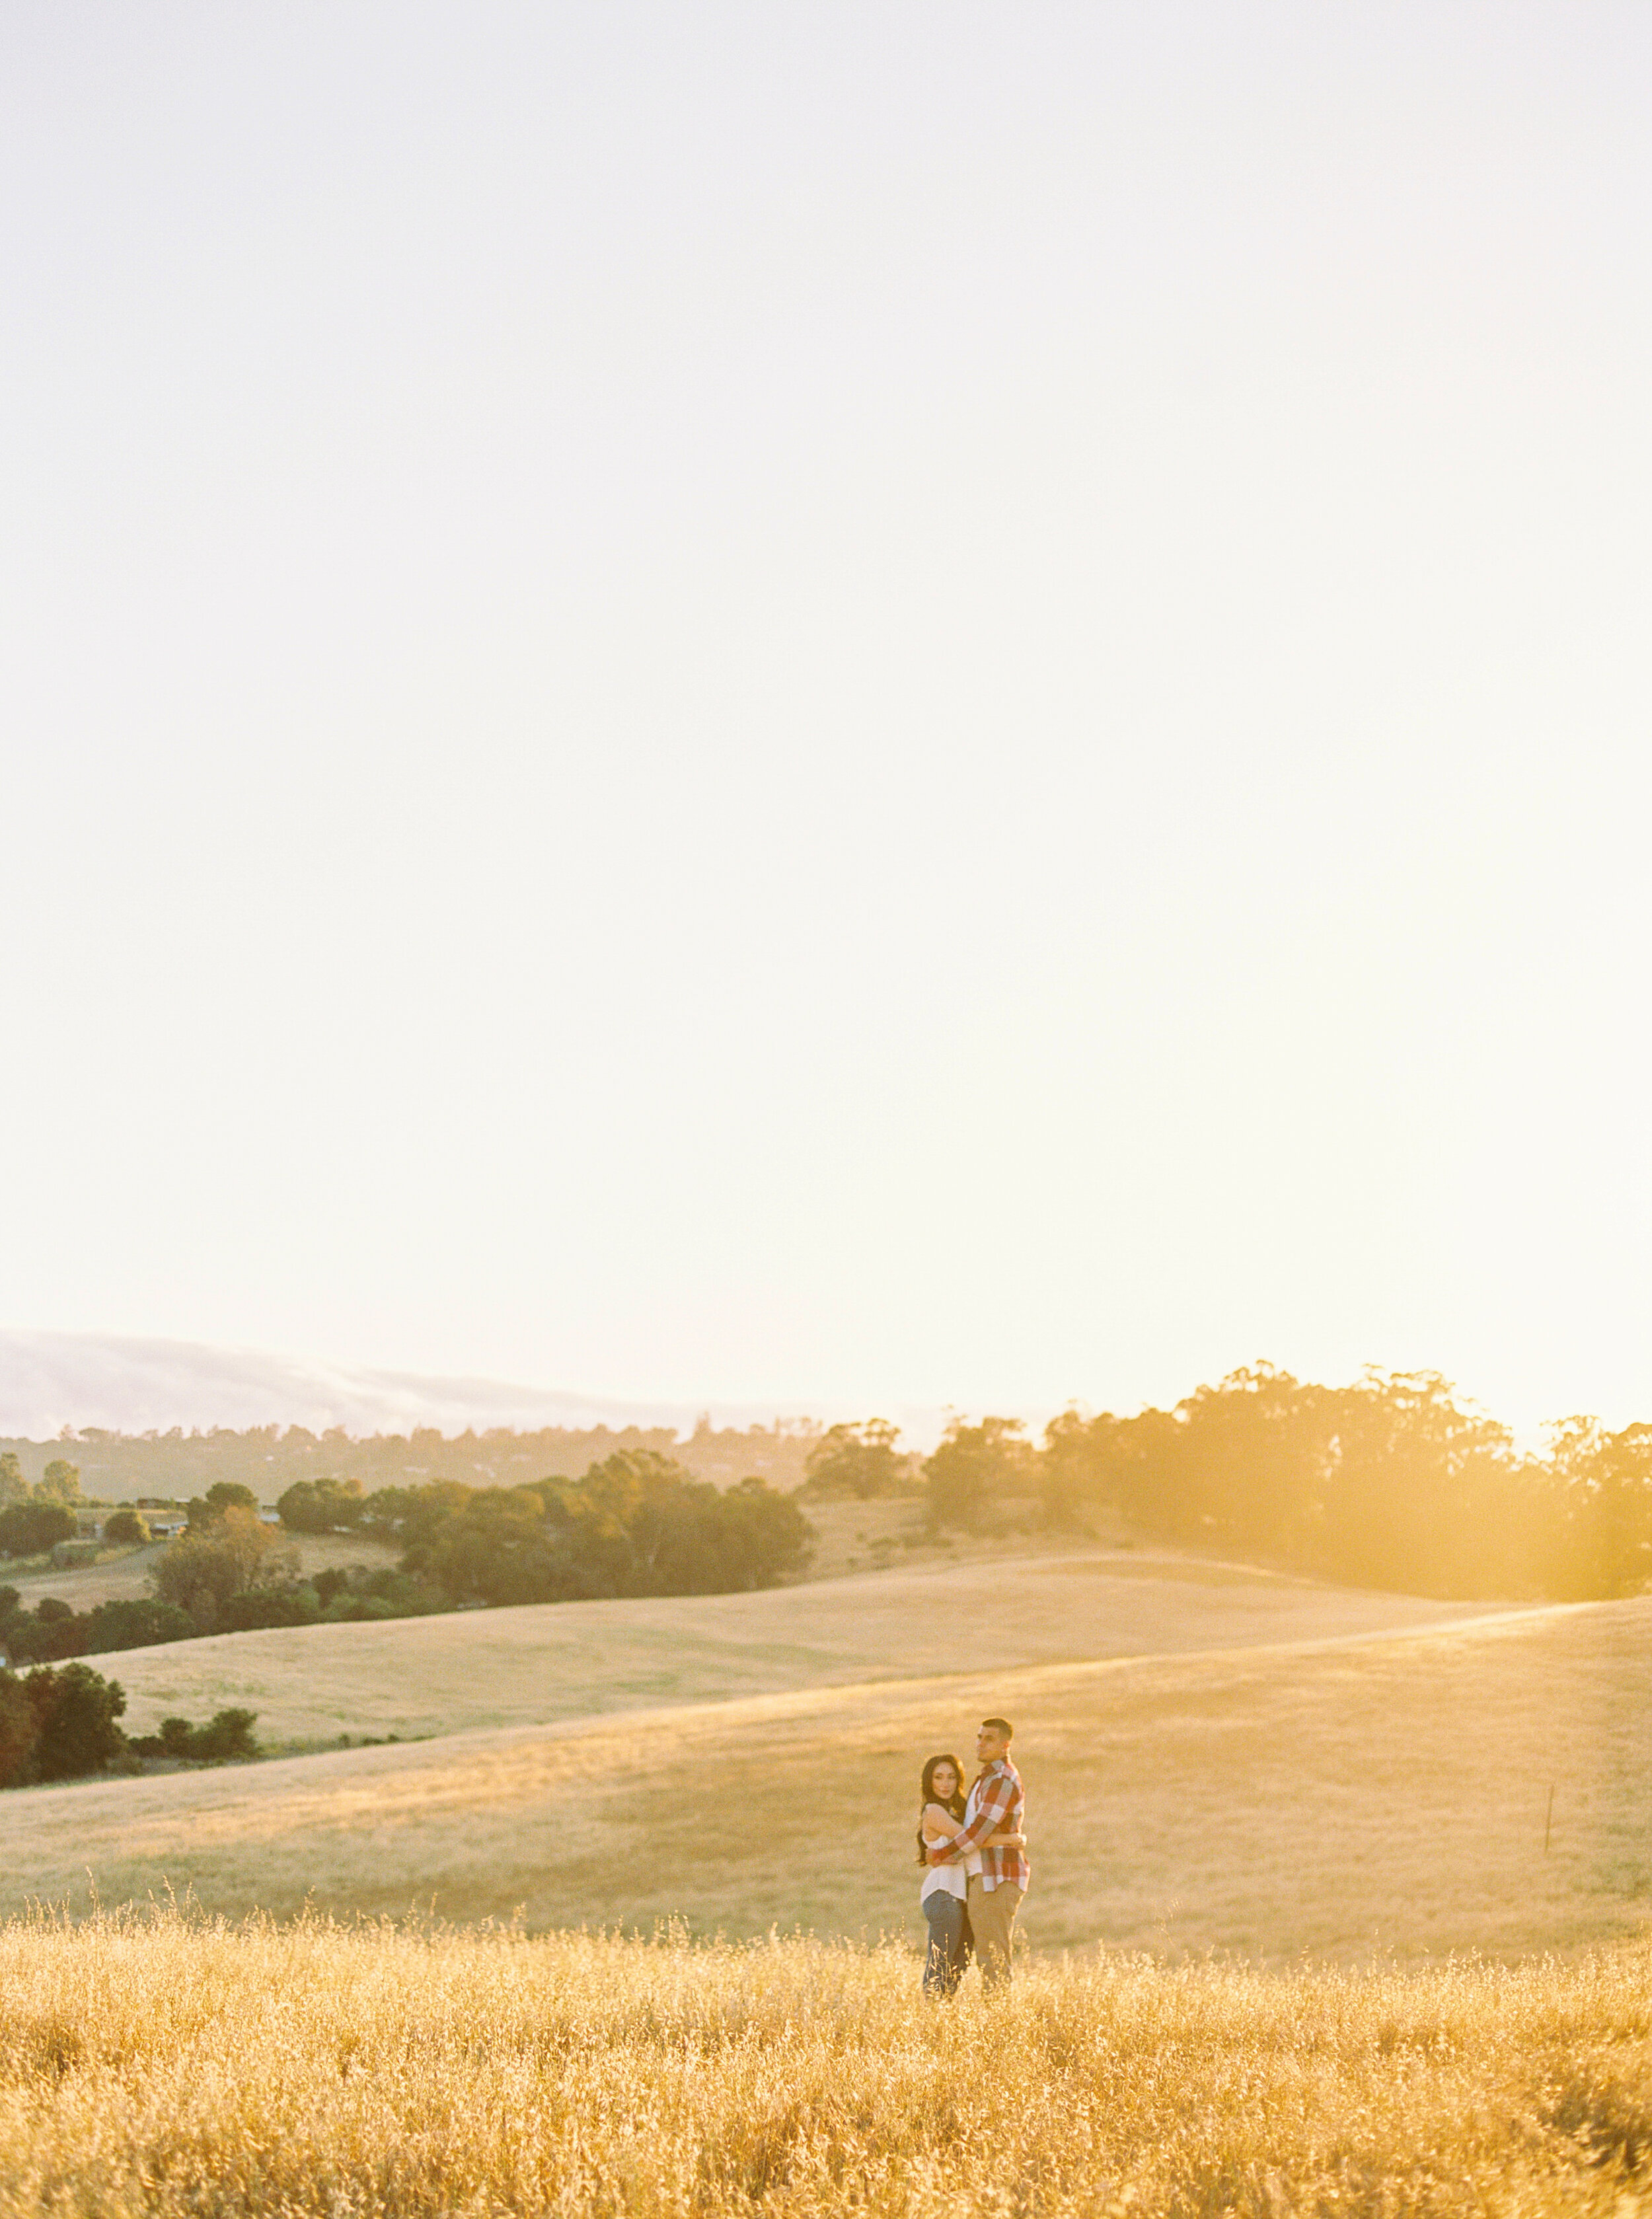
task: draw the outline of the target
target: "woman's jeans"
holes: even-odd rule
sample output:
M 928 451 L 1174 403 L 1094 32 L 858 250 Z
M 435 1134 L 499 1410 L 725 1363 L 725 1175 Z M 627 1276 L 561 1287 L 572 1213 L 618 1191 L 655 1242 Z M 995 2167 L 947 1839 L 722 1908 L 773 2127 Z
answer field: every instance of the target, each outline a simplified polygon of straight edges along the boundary
M 938 1888 L 923 1899 L 922 1906 L 930 1935 L 922 1979 L 923 1993 L 935 1999 L 948 1998 L 956 1990 L 968 1962 L 972 1943 L 966 1904 L 961 1899 Z

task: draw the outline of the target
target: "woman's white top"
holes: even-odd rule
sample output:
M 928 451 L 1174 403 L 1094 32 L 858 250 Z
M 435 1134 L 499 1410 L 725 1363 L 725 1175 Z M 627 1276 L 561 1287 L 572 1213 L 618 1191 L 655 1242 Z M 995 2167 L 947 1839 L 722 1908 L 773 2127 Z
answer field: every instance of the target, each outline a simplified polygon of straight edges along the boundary
M 979 1852 L 972 1850 L 965 1858 L 928 1867 L 920 1893 L 920 1905 L 934 1893 L 946 1892 L 962 1900 L 967 1900 L 967 1876 L 981 1876 L 983 1868 Z

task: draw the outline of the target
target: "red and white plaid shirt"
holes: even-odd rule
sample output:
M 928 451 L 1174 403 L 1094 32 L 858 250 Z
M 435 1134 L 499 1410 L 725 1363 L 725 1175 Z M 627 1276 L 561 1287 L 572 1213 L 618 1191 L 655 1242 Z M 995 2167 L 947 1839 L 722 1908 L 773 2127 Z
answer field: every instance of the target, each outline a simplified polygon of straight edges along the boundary
M 981 1857 L 983 1889 L 991 1893 L 1003 1884 L 1027 1889 L 1031 1869 L 1023 1847 L 987 1844 L 984 1837 L 998 1831 L 1024 1832 L 1024 1794 L 1021 1777 L 1008 1757 L 993 1762 L 981 1772 L 969 1793 L 965 1828 L 952 1840 L 937 1844 L 930 1852 L 931 1863 L 952 1862 L 978 1849 Z

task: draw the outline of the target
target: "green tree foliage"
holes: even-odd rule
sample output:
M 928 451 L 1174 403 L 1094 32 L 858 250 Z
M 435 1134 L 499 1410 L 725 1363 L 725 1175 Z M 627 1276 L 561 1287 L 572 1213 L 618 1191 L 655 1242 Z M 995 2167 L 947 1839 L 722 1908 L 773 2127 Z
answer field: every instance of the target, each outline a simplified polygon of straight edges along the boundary
M 172 1604 L 145 1597 L 110 1600 L 96 1606 L 84 1616 L 89 1637 L 82 1654 L 121 1650 L 193 1638 L 199 1630 L 187 1612 Z
M 238 1506 L 227 1509 L 207 1527 L 179 1535 L 159 1558 L 149 1576 L 159 1599 L 188 1612 L 199 1629 L 214 1631 L 227 1601 L 255 1586 L 279 1585 L 297 1579 L 297 1553 L 247 1507 Z
M 606 1458 L 578 1481 L 548 1479 L 534 1488 L 471 1490 L 438 1522 L 421 1518 L 419 1535 L 407 1549 L 403 1569 L 433 1581 L 451 1599 L 505 1605 L 599 1596 L 728 1592 L 771 1584 L 805 1561 L 810 1537 L 806 1520 L 792 1499 L 752 1476 L 722 1492 L 651 1451 L 628 1451 Z
M 113 1546 L 135 1546 L 146 1545 L 151 1538 L 148 1525 L 138 1512 L 129 1507 L 114 1511 L 104 1522 L 102 1538 L 106 1545 Z
M 274 1627 L 303 1625 L 315 1623 L 320 1616 L 320 1607 L 314 1586 L 301 1584 L 282 1586 L 255 1586 L 222 1598 L 218 1604 L 214 1630 L 221 1632 L 250 1631 Z
M 313 1481 L 304 1480 L 294 1483 L 279 1498 L 277 1507 L 283 1526 L 291 1532 L 315 1534 L 356 1528 L 363 1520 L 363 1504 L 361 1485 L 358 1480 L 323 1476 Z
M 22 1680 L 9 1670 L 0 1670 L 0 1789 L 25 1784 L 34 1777 L 34 1759 L 39 1736 L 39 1725 L 36 1710 Z
M 1039 1472 L 1036 1453 L 1026 1437 L 1022 1420 L 990 1415 L 973 1426 L 954 1417 L 935 1451 L 923 1464 L 930 1517 L 935 1523 L 953 1525 L 970 1530 L 991 1530 L 1002 1523 L 1009 1506 L 1038 1496 Z
M 428 1545 L 448 1519 L 460 1512 L 475 1490 L 471 1486 L 449 1480 L 438 1480 L 414 1486 L 387 1486 L 366 1496 L 362 1506 L 361 1529 L 378 1538 L 399 1540 L 406 1551 Z
M 885 1420 L 874 1419 L 860 1422 L 833 1425 L 810 1450 L 807 1458 L 804 1481 L 797 1491 L 799 1499 L 817 1501 L 866 1500 L 899 1496 L 917 1491 L 910 1458 L 898 1451 L 899 1428 Z
M 20 1458 L 15 1451 L 0 1451 L 0 1510 L 28 1499 L 29 1489 L 23 1477 Z
M 148 1598 L 115 1599 L 97 1605 L 89 1612 L 78 1613 L 59 1599 L 45 1597 L 33 1612 L 23 1610 L 15 1588 L 0 1588 L 0 1637 L 12 1662 L 56 1662 L 69 1657 L 144 1646 L 193 1637 L 200 1630 L 185 1611 Z
M 62 1541 L 72 1538 L 78 1529 L 75 1513 L 59 1501 L 32 1500 L 11 1503 L 0 1512 L 0 1553 L 13 1557 L 28 1557 L 47 1553 Z
M 30 1672 L 21 1684 L 35 1713 L 36 1737 L 32 1760 L 33 1776 L 43 1781 L 79 1777 L 102 1768 L 125 1748 L 125 1737 L 117 1723 L 126 1706 L 125 1693 L 118 1681 L 107 1681 L 84 1663 L 73 1662 L 57 1667 L 40 1667 Z
M 207 1763 L 248 1760 L 260 1754 L 252 1732 L 258 1714 L 245 1708 L 231 1707 L 216 1712 L 208 1725 L 197 1727 L 181 1716 L 163 1719 L 156 1734 L 135 1738 L 129 1745 L 134 1754 L 146 1757 L 168 1757 L 183 1762 Z
M 204 1496 L 192 1497 L 185 1506 L 189 1530 L 200 1533 L 217 1525 L 229 1511 L 239 1510 L 258 1514 L 258 1500 L 251 1489 L 237 1482 L 219 1481 L 208 1487 Z
M 58 1458 L 47 1462 L 40 1482 L 34 1491 L 36 1499 L 42 1501 L 58 1501 L 66 1505 L 78 1505 L 82 1500 L 79 1469 L 67 1459 Z

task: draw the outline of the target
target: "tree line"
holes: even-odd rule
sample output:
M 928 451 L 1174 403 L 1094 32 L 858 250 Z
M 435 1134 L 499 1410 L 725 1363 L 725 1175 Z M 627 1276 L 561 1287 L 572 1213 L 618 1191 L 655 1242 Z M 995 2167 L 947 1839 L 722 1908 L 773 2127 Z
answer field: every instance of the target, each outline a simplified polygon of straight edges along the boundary
M 252 1732 L 257 1713 L 236 1706 L 220 1711 L 206 1725 L 197 1726 L 179 1717 L 163 1720 L 156 1735 L 129 1737 L 118 1723 L 126 1708 L 125 1689 L 80 1662 L 40 1666 L 23 1675 L 0 1670 L 0 1789 L 81 1778 L 120 1763 L 136 1770 L 145 1758 L 208 1764 L 250 1758 L 259 1754 Z
M 283 1531 L 264 1524 L 251 1490 L 237 1482 L 216 1482 L 188 1505 L 188 1527 L 158 1557 L 149 1573 L 153 1596 L 105 1601 L 82 1612 L 51 1596 L 27 1610 L 16 1588 L 0 1587 L 0 1638 L 12 1661 L 45 1663 L 219 1632 L 405 1616 L 464 1607 L 612 1597 L 721 1593 L 770 1586 L 804 1568 L 813 1532 L 798 1502 L 754 1475 L 721 1490 L 654 1451 L 625 1451 L 606 1458 L 577 1480 L 551 1477 L 522 1488 L 472 1488 L 450 1481 L 362 1492 L 357 1482 L 331 1477 L 295 1482 L 279 1499 Z M 304 1576 L 292 1534 L 357 1533 L 399 1549 L 398 1563 L 333 1567 Z
M 431 1426 L 356 1438 L 338 1426 L 316 1433 L 300 1426 L 154 1431 L 135 1435 L 92 1426 L 67 1431 L 56 1442 L 0 1441 L 0 1454 L 38 1476 L 42 1464 L 73 1457 L 89 1493 L 110 1501 L 145 1496 L 170 1500 L 204 1495 L 214 1482 L 240 1483 L 270 1502 L 297 1480 L 326 1476 L 356 1479 L 365 1495 L 385 1486 L 448 1480 L 471 1486 L 530 1484 L 548 1475 L 574 1478 L 615 1453 L 647 1451 L 668 1457 L 694 1476 L 724 1485 L 752 1473 L 787 1491 L 796 1486 L 820 1428 L 810 1420 L 785 1420 L 743 1427 L 716 1426 L 704 1415 L 682 1440 L 672 1426 L 469 1429 L 449 1436 Z
M 621 1451 L 591 1466 L 581 1479 L 551 1476 L 520 1487 L 472 1489 L 450 1481 L 381 1489 L 364 1495 L 354 1482 L 330 1478 L 297 1482 L 278 1499 L 283 1524 L 294 1532 L 357 1531 L 401 1544 L 402 1572 L 456 1604 L 472 1600 L 492 1605 L 616 1597 L 722 1593 L 771 1586 L 802 1568 L 810 1552 L 812 1530 L 795 1500 L 754 1474 L 721 1489 L 655 1451 Z
M 1070 1532 L 1113 1520 L 1163 1543 L 1221 1551 L 1343 1583 L 1452 1598 L 1604 1599 L 1634 1594 L 1652 1585 L 1652 1426 L 1635 1424 L 1613 1433 L 1590 1417 L 1570 1418 L 1550 1427 L 1544 1452 L 1521 1451 L 1506 1426 L 1463 1402 L 1438 1373 L 1367 1371 L 1351 1386 L 1325 1388 L 1262 1364 L 1197 1389 L 1173 1408 L 1123 1416 L 1068 1410 L 1047 1426 L 1039 1446 L 1013 1419 L 954 1423 L 930 1458 L 903 1467 L 862 1428 L 837 1428 L 817 1446 L 817 1477 L 842 1483 L 881 1460 L 883 1488 L 920 1485 L 932 1523 L 981 1532 L 1017 1526 Z

